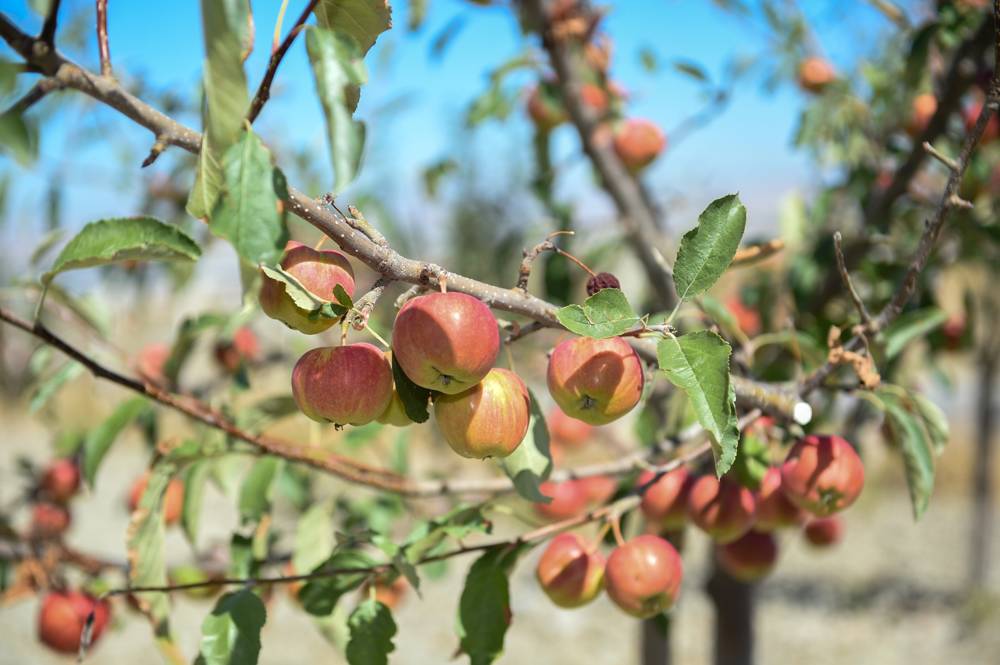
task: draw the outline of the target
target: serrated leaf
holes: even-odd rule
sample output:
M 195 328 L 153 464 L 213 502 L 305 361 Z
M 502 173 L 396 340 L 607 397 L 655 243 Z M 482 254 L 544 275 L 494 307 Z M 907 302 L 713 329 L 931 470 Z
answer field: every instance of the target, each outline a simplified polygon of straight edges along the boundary
M 372 47 L 379 35 L 391 28 L 391 9 L 387 0 L 320 0 L 314 10 L 318 26 L 330 30 L 342 30 L 357 42 L 363 56 Z
M 241 257 L 250 264 L 277 262 L 288 239 L 288 232 L 285 223 L 288 192 L 284 176 L 280 170 L 274 166 L 271 153 L 252 130 L 247 129 L 239 140 L 223 152 L 222 161 L 225 187 L 212 213 L 209 227 L 214 234 L 229 241 Z
M 164 586 L 168 581 L 163 547 L 165 531 L 163 508 L 163 497 L 176 467 L 172 464 L 158 464 L 149 474 L 146 487 L 130 520 L 127 535 L 128 577 L 130 586 Z M 151 592 L 134 593 L 140 607 L 149 618 L 154 628 L 154 633 L 160 637 L 168 636 L 169 599 L 166 594 Z
M 49 282 L 60 272 L 129 260 L 196 260 L 202 251 L 193 240 L 178 228 L 149 217 L 133 217 L 102 220 L 88 224 L 63 248 L 50 269 L 42 278 L 43 282 Z
M 921 394 L 913 392 L 910 396 L 916 410 L 922 419 L 934 449 L 935 455 L 940 455 L 943 451 L 950 439 L 950 428 L 947 418 L 941 409 Z
M 266 609 L 261 599 L 250 590 L 246 589 L 240 591 L 223 595 L 218 601 L 212 611 L 202 624 L 202 637 L 199 649 L 198 665 L 252 665 L 257 663 L 261 646 L 260 634 L 267 617 Z
M 715 200 L 699 215 L 698 226 L 686 233 L 682 238 L 674 268 L 674 277 L 677 293 L 681 300 L 692 298 L 708 290 L 719 278 L 728 267 L 739 246 L 746 225 L 746 209 L 734 193 Z
M 369 575 L 366 571 L 356 573 L 342 573 L 335 576 L 315 579 L 305 584 L 299 592 L 298 597 L 306 611 L 314 615 L 322 616 L 329 615 L 343 595 L 359 587 Z M 374 563 L 367 555 L 356 551 L 336 552 L 320 569 L 359 569 L 371 567 Z
M 275 489 L 275 481 L 284 463 L 283 458 L 268 456 L 257 460 L 241 485 L 238 506 L 241 517 L 244 521 L 256 522 L 267 513 L 270 509 Z
M 716 465 L 716 472 L 720 476 L 727 472 L 734 461 L 738 444 L 739 432 L 733 425 L 735 421 L 735 391 L 731 384 L 729 374 L 730 345 L 713 331 L 700 331 L 681 336 L 663 339 L 658 343 L 657 352 L 659 366 L 671 382 L 686 394 L 700 423 L 711 436 Z
M 208 459 L 190 464 L 183 473 L 183 482 L 184 488 L 181 518 L 181 525 L 188 542 L 194 547 L 197 542 L 197 535 L 205 487 L 211 470 L 211 463 Z
M 83 476 L 89 487 L 93 487 L 99 467 L 109 449 L 120 433 L 143 413 L 152 408 L 144 397 L 136 397 L 121 403 L 109 417 L 100 425 L 89 433 L 83 445 L 83 455 L 82 466 Z
M 403 404 L 407 417 L 415 423 L 423 423 L 429 418 L 428 405 L 431 395 L 431 391 L 412 382 L 399 365 L 394 356 L 391 361 L 395 388 Z
M 509 575 L 522 551 L 519 547 L 497 546 L 488 550 L 473 563 L 466 578 L 459 604 L 457 630 L 462 651 L 468 655 L 473 665 L 486 665 L 493 662 L 502 654 L 505 635 L 510 621 Z
M 398 630 L 388 607 L 376 600 L 368 599 L 358 605 L 348 619 L 350 638 L 345 652 L 349 665 L 387 665 L 388 655 L 395 649 L 392 640 Z
M 306 29 L 306 45 L 326 123 L 328 145 L 335 176 L 333 192 L 338 193 L 355 178 L 360 165 L 365 139 L 365 125 L 351 117 L 356 103 L 357 87 L 366 82 L 367 72 L 362 58 L 363 52 L 356 38 L 347 33 L 313 26 Z
M 61 387 L 81 374 L 84 369 L 83 365 L 76 361 L 70 361 L 63 365 L 54 373 L 35 387 L 29 406 L 29 413 L 35 413 L 43 406 L 58 392 Z
M 919 520 L 927 508 L 933 490 L 935 473 L 933 451 L 933 446 L 919 418 L 908 409 L 906 400 L 895 392 L 883 388 L 874 392 L 883 405 L 890 427 L 899 444 L 903 459 L 906 478 L 915 520 Z
M 924 336 L 944 324 L 948 317 L 944 311 L 935 307 L 929 307 L 904 313 L 882 332 L 882 339 L 885 345 L 886 360 L 891 360 L 912 342 Z
M 332 512 L 332 507 L 329 501 L 324 501 L 314 505 L 300 517 L 297 525 L 292 560 L 293 568 L 296 573 L 303 574 L 309 573 L 330 557 L 335 547 L 334 526 Z
M 607 288 L 599 291 L 587 299 L 582 305 L 574 304 L 558 309 L 557 314 L 558 321 L 570 331 L 580 335 L 600 339 L 617 336 L 635 327 L 640 321 L 621 290 Z
M 551 499 L 540 492 L 539 487 L 542 482 L 548 479 L 553 467 L 549 445 L 549 432 L 537 399 L 529 388 L 530 406 L 530 418 L 528 430 L 524 439 L 512 454 L 502 460 L 502 466 L 504 471 L 512 481 L 519 495 L 532 502 L 550 503 Z

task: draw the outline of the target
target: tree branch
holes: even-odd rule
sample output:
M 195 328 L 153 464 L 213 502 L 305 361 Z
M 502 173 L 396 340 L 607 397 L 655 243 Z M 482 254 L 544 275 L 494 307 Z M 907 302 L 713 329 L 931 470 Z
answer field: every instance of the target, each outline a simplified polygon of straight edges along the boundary
M 319 0 L 310 0 L 293 26 L 280 45 L 272 52 L 266 72 L 251 103 L 246 119 L 251 124 L 255 121 L 270 96 L 270 90 L 278 67 L 298 34 L 303 28 L 310 15 L 317 4 Z
M 102 76 L 111 77 L 112 73 L 107 25 L 107 6 L 108 0 L 96 0 L 97 28 L 97 33 L 101 72 Z
M 50 48 L 54 48 L 54 41 L 57 28 L 58 16 L 61 0 L 50 0 L 49 10 L 38 39 Z

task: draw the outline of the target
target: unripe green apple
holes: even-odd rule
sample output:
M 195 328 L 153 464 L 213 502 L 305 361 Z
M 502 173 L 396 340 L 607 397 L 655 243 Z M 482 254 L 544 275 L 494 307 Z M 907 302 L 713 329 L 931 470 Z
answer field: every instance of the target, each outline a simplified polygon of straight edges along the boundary
M 499 334 L 496 320 L 489 308 L 479 300 L 469 295 L 455 292 L 429 294 L 411 299 L 401 308 L 395 319 L 392 338 L 392 350 L 397 362 L 409 379 L 419 386 L 451 395 L 458 394 L 471 388 L 481 381 L 491 369 L 499 352 Z
M 31 520 L 31 533 L 34 538 L 51 539 L 58 538 L 69 529 L 71 522 L 71 514 L 65 506 L 55 503 L 41 502 L 35 504 L 32 509 Z
M 317 250 L 296 241 L 288 241 L 280 265 L 283 270 L 293 276 L 311 293 L 319 299 L 328 302 L 334 302 L 334 287 L 340 284 L 349 296 L 354 296 L 355 283 L 353 270 L 346 256 L 337 250 Z M 285 290 L 284 284 L 262 273 L 262 284 L 259 296 L 261 308 L 269 317 L 281 321 L 291 328 L 307 334 L 316 334 L 330 328 L 336 321 L 331 318 L 310 319 L 307 311 L 299 308 Z
M 57 503 L 66 503 L 77 493 L 80 483 L 80 470 L 76 462 L 71 459 L 66 458 L 56 460 L 45 470 L 39 483 L 39 488 L 46 497 Z
M 291 383 L 293 396 L 300 410 L 308 417 L 319 422 L 330 422 L 340 425 L 363 425 L 374 421 L 386 410 L 392 398 L 393 382 L 391 367 L 383 352 L 370 343 L 356 343 L 335 347 L 320 347 L 304 353 L 293 368 Z
M 644 491 L 640 507 L 647 521 L 665 531 L 677 531 L 683 529 L 687 520 L 687 496 L 693 481 L 687 470 L 683 465 L 662 476 Z M 653 471 L 645 471 L 637 478 L 637 486 L 643 486 L 655 477 Z
M 761 480 L 757 496 L 756 521 L 754 527 L 755 531 L 768 532 L 783 528 L 797 527 L 807 520 L 805 512 L 793 503 L 783 492 L 780 469 L 776 467 L 770 467 L 765 473 Z
M 558 405 L 567 415 L 592 425 L 601 425 L 609 423 L 628 413 L 640 401 L 644 380 L 643 367 L 638 355 L 626 341 L 619 337 L 599 340 L 587 337 L 575 337 L 562 342 L 553 350 L 548 363 L 547 382 L 550 393 Z
M 722 545 L 716 545 L 716 556 L 721 567 L 733 577 L 744 582 L 751 582 L 756 581 L 766 576 L 773 570 L 778 558 L 778 547 L 775 537 L 771 534 L 751 530 L 735 541 Z
M 93 610 L 94 618 L 91 635 L 91 644 L 95 644 L 102 634 L 108 622 L 110 614 L 110 605 L 105 601 L 99 601 L 90 595 L 77 591 L 54 591 L 47 594 L 42 600 L 38 617 L 38 638 L 43 644 L 60 653 L 75 654 L 79 651 L 82 633 L 88 616 Z
M 843 438 L 833 435 L 808 435 L 797 442 L 790 450 L 781 468 L 782 488 L 786 496 L 795 504 L 818 517 L 825 517 L 849 507 L 860 496 L 864 483 L 864 467 L 853 447 Z
M 693 523 L 705 532 L 717 543 L 724 544 L 735 541 L 749 531 L 754 522 L 756 506 L 754 494 L 748 489 L 726 478 L 720 480 L 710 474 L 697 479 L 691 487 L 688 499 L 689 515 Z
M 539 486 L 539 492 L 552 500 L 547 503 L 538 502 L 534 504 L 535 509 L 538 514 L 550 520 L 563 520 L 581 514 L 586 509 L 588 502 L 588 496 L 587 487 L 577 480 L 572 479 L 560 482 L 548 481 L 542 482 Z
M 555 605 L 565 608 L 576 608 L 589 603 L 599 594 L 603 587 L 605 564 L 605 559 L 599 551 L 592 551 L 580 537 L 573 533 L 562 533 L 551 540 L 539 560 L 536 570 L 536 578 L 545 593 Z
M 807 541 L 812 545 L 818 548 L 823 548 L 830 547 L 842 541 L 844 528 L 843 522 L 840 516 L 835 515 L 830 517 L 820 518 L 813 519 L 806 524 L 804 531 L 804 535 Z
M 651 617 L 672 607 L 678 596 L 683 576 L 683 570 L 681 558 L 673 546 L 666 540 L 654 535 L 645 534 L 636 537 L 617 547 L 610 555 L 605 571 L 605 587 L 610 598 L 626 613 L 639 618 Z
M 613 143 L 614 150 L 624 165 L 632 172 L 637 172 L 643 169 L 656 159 L 665 149 L 667 142 L 666 136 L 660 128 L 649 120 L 641 119 L 629 119 L 614 130 Z
M 183 480 L 173 477 L 169 482 L 162 498 L 164 519 L 167 525 L 175 524 L 180 518 L 183 509 L 184 489 Z M 135 481 L 131 487 L 128 500 L 128 507 L 130 512 L 135 512 L 148 484 L 149 472 L 146 472 Z
M 446 440 L 453 450 L 464 457 L 483 459 L 489 457 L 503 458 L 509 455 L 519 446 L 527 431 L 530 414 L 530 398 L 525 384 L 514 372 L 500 368 L 494 368 L 487 373 L 480 383 L 462 393 L 439 395 L 434 401 L 434 410 L 437 423 Z

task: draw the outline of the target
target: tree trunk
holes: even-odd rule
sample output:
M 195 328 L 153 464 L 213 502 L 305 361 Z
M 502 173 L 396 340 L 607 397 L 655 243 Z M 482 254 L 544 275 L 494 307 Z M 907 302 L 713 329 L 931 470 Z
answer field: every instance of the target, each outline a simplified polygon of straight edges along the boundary
M 978 376 L 976 412 L 976 452 L 972 461 L 973 513 L 970 538 L 970 554 L 969 589 L 983 589 L 989 577 L 990 549 L 994 517 L 994 491 L 991 474 L 993 465 L 994 450 L 993 441 L 996 425 L 994 405 L 994 392 L 998 361 L 997 354 L 987 350 L 981 356 L 978 365 Z
M 736 580 L 719 567 L 713 552 L 712 557 L 712 572 L 706 584 L 706 590 L 714 606 L 715 612 L 715 623 L 714 638 L 715 644 L 714 665 L 754 665 L 754 586 Z

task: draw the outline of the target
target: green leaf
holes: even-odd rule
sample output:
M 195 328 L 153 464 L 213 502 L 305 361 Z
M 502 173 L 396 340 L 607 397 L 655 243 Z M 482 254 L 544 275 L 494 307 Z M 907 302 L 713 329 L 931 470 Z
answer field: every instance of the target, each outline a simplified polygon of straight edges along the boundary
M 941 455 L 950 438 L 950 427 L 946 416 L 937 406 L 920 393 L 912 392 L 909 395 L 913 402 L 913 406 L 921 418 L 929 436 L 936 455 Z
M 395 388 L 402 402 L 408 418 L 416 423 L 423 423 L 429 418 L 428 405 L 432 391 L 417 385 L 411 381 L 399 365 L 393 355 L 392 360 L 392 366 Z
M 672 63 L 675 70 L 683 74 L 700 82 L 707 82 L 709 78 L 703 67 L 697 63 L 686 60 L 677 60 Z
M 929 307 L 904 313 L 882 332 L 882 339 L 885 345 L 886 360 L 891 360 L 912 342 L 926 335 L 943 324 L 947 319 L 947 314 L 941 309 L 934 307 Z
M 354 179 L 360 166 L 365 137 L 365 125 L 352 117 L 357 87 L 366 82 L 367 74 L 362 58 L 363 52 L 356 38 L 341 31 L 333 31 L 318 27 L 309 27 L 306 31 L 306 45 L 326 123 L 328 145 L 335 175 L 333 190 L 336 194 Z M 339 27 L 345 24 L 334 24 Z
M 151 408 L 145 397 L 136 397 L 121 403 L 116 409 L 100 426 L 89 432 L 83 446 L 83 455 L 82 466 L 83 476 L 89 487 L 93 487 L 100 464 L 113 443 L 124 428 Z
M 296 531 L 292 560 L 293 568 L 296 573 L 303 574 L 309 573 L 330 557 L 335 548 L 334 527 L 331 502 L 324 501 L 314 505 L 300 517 Z
M 234 593 L 228 593 L 220 597 L 210 615 L 202 622 L 202 635 L 198 661 L 199 665 L 251 665 L 257 663 L 261 646 L 260 634 L 267 617 L 266 609 L 261 599 L 250 590 L 245 589 Z
M 348 619 L 350 638 L 345 652 L 349 665 L 386 665 L 388 661 L 388 654 L 394 650 L 392 639 L 398 631 L 389 608 L 380 602 L 369 598 L 357 606 Z
M 700 423 L 711 436 L 716 465 L 716 472 L 720 477 L 729 470 L 735 458 L 740 431 L 735 426 L 735 392 L 731 384 L 729 374 L 730 345 L 715 333 L 710 331 L 699 331 L 682 336 L 663 339 L 658 343 L 657 352 L 659 366 L 674 385 L 684 391 L 690 401 Z
M 407 561 L 413 564 L 419 564 L 424 557 L 433 552 L 450 539 L 459 541 L 473 533 L 488 533 L 491 529 L 491 523 L 486 519 L 481 506 L 458 506 L 442 516 L 418 523 L 411 532 L 402 548 Z
M 38 134 L 36 128 L 25 119 L 23 114 L 9 111 L 0 115 L 0 150 L 14 158 L 23 167 L 29 166 L 38 158 Z
M 328 577 L 315 579 L 305 584 L 300 591 L 298 597 L 306 611 L 314 615 L 322 616 L 329 615 L 343 595 L 359 587 L 370 574 L 365 571 L 355 573 L 346 572 Z M 371 567 L 374 563 L 367 555 L 356 551 L 336 552 L 320 569 L 359 569 Z
M 188 541 L 192 546 L 196 546 L 198 529 L 205 487 L 211 470 L 211 460 L 203 460 L 190 465 L 185 470 L 183 476 L 184 491 L 181 518 L 181 525 Z
M 222 161 L 223 155 L 229 147 L 238 141 L 248 105 L 248 90 L 243 64 L 244 41 L 247 33 L 248 4 L 246 0 L 202 0 L 202 30 L 206 54 L 203 79 L 204 96 L 203 115 L 204 134 L 198 157 L 198 167 L 194 186 L 187 202 L 187 211 L 194 217 L 207 219 L 216 207 L 216 203 L 225 186 L 225 178 Z
M 387 0 L 320 0 L 314 11 L 319 27 L 329 30 L 342 30 L 356 41 L 363 56 L 372 47 L 379 35 L 391 28 L 391 9 Z
M 163 509 L 163 497 L 176 467 L 173 463 L 162 463 L 153 468 L 149 475 L 146 487 L 131 518 L 127 534 L 128 577 L 130 586 L 164 586 L 168 581 L 163 547 L 165 531 Z M 168 634 L 169 600 L 167 594 L 152 592 L 134 593 L 140 606 L 152 622 L 157 636 L 165 638 Z
M 309 314 L 310 318 L 340 318 L 349 310 L 340 305 L 328 302 L 309 291 L 296 277 L 280 268 L 261 265 L 260 270 L 268 277 L 284 285 L 285 292 L 292 300 L 296 306 Z
M 459 603 L 457 630 L 462 651 L 468 654 L 473 665 L 486 665 L 493 662 L 502 654 L 505 634 L 510 620 L 509 583 L 508 577 L 522 551 L 521 548 L 500 545 L 487 550 L 470 568 Z
M 935 474 L 934 461 L 934 448 L 919 416 L 911 411 L 912 406 L 905 397 L 890 388 L 883 387 L 875 391 L 875 396 L 882 402 L 890 428 L 901 449 L 914 518 L 918 521 L 926 510 L 933 492 Z
M 252 130 L 248 129 L 239 141 L 226 150 L 222 158 L 225 187 L 213 212 L 209 226 L 213 233 L 229 241 L 244 260 L 252 264 L 277 262 L 288 239 L 288 234 L 285 221 L 288 193 L 284 175 L 273 164 L 271 153 Z
M 505 472 L 512 481 L 519 495 L 532 502 L 549 503 L 552 499 L 539 491 L 539 485 L 549 477 L 553 466 L 549 445 L 549 432 L 537 399 L 529 388 L 530 406 L 530 418 L 528 430 L 524 439 L 514 452 L 502 460 L 502 466 Z
M 80 375 L 84 369 L 83 365 L 76 361 L 71 361 L 64 364 L 53 374 L 35 387 L 29 406 L 29 413 L 35 413 L 55 395 L 63 385 Z
M 46 284 L 61 272 L 129 260 L 196 260 L 202 251 L 193 240 L 178 228 L 149 217 L 134 217 L 103 220 L 87 224 L 61 251 L 50 270 L 41 278 Z
M 573 304 L 557 310 L 557 317 L 560 323 L 570 331 L 580 335 L 600 339 L 617 336 L 635 327 L 639 320 L 625 296 L 620 290 L 607 288 L 599 291 L 590 297 L 581 305 Z
M 678 296 L 683 300 L 695 297 L 709 289 L 729 266 L 739 246 L 746 225 L 746 209 L 734 193 L 715 200 L 699 215 L 698 226 L 685 234 L 682 238 L 674 268 L 674 277 Z
M 256 522 L 269 511 L 275 490 L 275 481 L 284 462 L 283 458 L 268 456 L 260 459 L 254 464 L 241 486 L 238 504 L 240 514 L 244 521 Z

